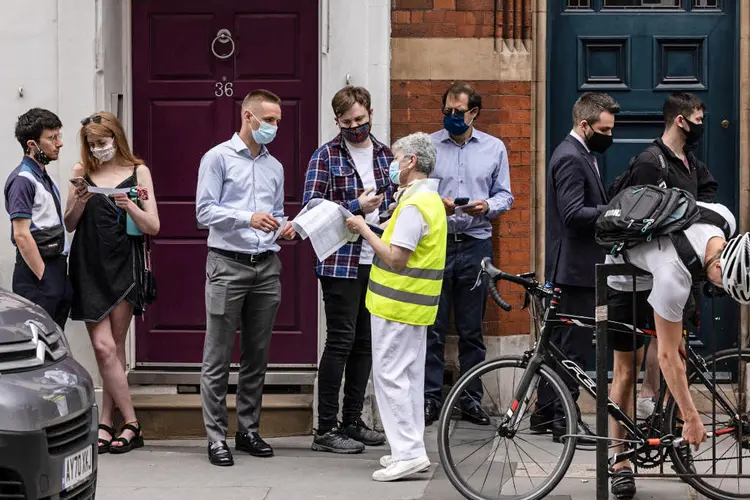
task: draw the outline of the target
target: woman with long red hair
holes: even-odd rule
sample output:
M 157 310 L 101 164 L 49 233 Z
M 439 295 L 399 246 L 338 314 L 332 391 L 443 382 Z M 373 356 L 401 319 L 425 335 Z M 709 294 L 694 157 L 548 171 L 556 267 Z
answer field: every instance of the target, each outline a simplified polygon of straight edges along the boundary
M 131 152 L 122 126 L 116 116 L 107 112 L 99 112 L 84 119 L 80 130 L 81 160 L 73 167 L 64 221 L 68 231 L 75 231 L 69 258 L 70 276 L 73 288 L 72 319 L 85 321 L 103 381 L 103 402 L 99 418 L 99 453 L 125 453 L 143 445 L 142 431 L 135 414 L 125 372 L 125 340 L 134 313 L 140 313 L 145 306 L 142 285 L 144 258 L 142 233 L 156 236 L 160 227 L 151 173 L 144 163 Z M 104 188 L 138 188 L 131 193 L 142 193 L 135 201 L 127 192 L 110 195 L 90 193 L 89 186 Z M 118 436 L 113 426 L 114 407 L 119 409 L 125 422 Z

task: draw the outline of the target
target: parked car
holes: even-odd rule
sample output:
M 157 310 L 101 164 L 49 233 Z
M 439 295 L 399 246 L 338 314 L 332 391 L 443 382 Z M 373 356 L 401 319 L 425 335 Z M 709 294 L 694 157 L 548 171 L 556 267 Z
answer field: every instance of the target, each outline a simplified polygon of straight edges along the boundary
M 68 343 L 62 330 L 40 307 L 17 295 L 0 289 L 0 499 L 49 500 L 89 500 L 95 497 L 97 470 L 97 433 L 98 411 L 96 404 L 93 382 L 87 370 L 72 357 Z

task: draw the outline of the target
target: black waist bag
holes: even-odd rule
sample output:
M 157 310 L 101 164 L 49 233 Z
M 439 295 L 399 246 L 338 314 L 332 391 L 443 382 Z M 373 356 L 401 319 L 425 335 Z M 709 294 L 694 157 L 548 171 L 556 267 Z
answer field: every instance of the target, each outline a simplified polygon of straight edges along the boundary
M 44 258 L 56 257 L 63 253 L 65 244 L 65 237 L 63 225 L 59 225 L 52 228 L 35 231 L 31 233 L 36 244 L 41 257 Z
M 626 187 L 614 197 L 597 219 L 595 230 L 595 241 L 613 255 L 617 255 L 625 250 L 649 241 L 658 236 L 671 234 L 685 229 L 698 220 L 700 215 L 695 199 L 686 191 L 675 188 L 666 188 L 650 185 Z

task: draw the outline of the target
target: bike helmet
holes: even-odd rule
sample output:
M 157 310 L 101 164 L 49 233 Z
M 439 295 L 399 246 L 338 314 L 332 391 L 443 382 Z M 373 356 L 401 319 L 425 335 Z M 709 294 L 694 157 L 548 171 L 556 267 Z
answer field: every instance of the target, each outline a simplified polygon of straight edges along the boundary
M 726 293 L 739 303 L 746 304 L 750 303 L 750 233 L 744 233 L 730 239 L 721 254 L 720 261 L 722 276 L 722 284 Z

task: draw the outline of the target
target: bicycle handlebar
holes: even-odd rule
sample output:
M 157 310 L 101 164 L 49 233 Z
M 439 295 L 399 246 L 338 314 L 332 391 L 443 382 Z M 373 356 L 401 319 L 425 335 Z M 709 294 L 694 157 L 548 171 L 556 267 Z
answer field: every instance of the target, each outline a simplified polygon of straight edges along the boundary
M 490 295 L 500 308 L 507 312 L 511 310 L 512 306 L 502 299 L 497 289 L 497 281 L 504 280 L 523 286 L 527 291 L 531 288 L 536 287 L 536 282 L 532 279 L 506 273 L 493 266 L 489 257 L 485 257 L 481 262 L 481 270 L 485 273 L 492 279 L 489 288 Z

